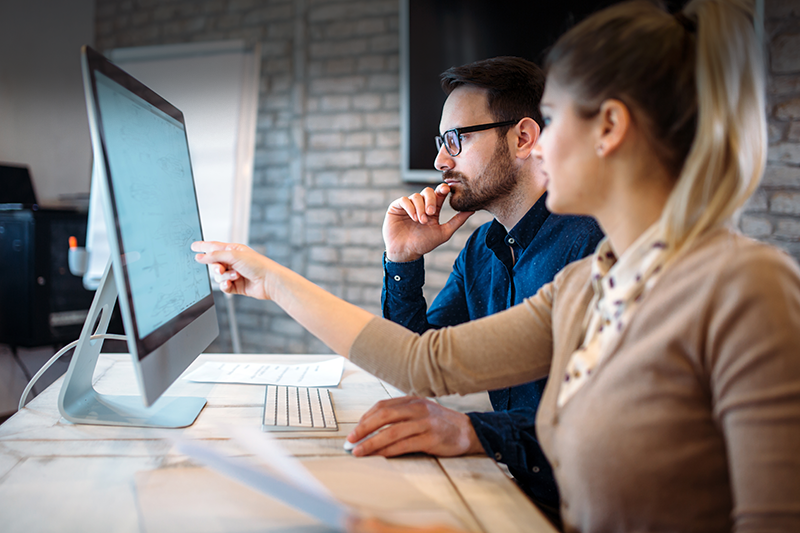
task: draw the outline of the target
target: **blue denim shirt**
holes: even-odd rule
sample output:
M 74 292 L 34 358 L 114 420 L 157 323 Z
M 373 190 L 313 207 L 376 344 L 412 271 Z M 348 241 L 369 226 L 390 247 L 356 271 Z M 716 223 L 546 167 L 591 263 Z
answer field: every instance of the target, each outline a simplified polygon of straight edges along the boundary
M 603 235 L 593 218 L 553 215 L 545 207 L 545 193 L 509 233 L 497 220 L 482 225 L 472 234 L 455 262 L 451 275 L 429 309 L 423 296 L 424 272 L 424 259 L 405 263 L 384 262 L 384 282 L 382 294 L 383 316 L 420 334 L 429 329 L 460 324 L 504 310 L 535 294 L 541 286 L 551 281 L 566 264 L 592 254 Z M 478 437 L 488 455 L 507 465 L 524 490 L 537 501 L 558 508 L 558 494 L 551 468 L 540 448 L 535 433 L 535 415 L 547 380 L 543 379 L 529 384 L 488 392 L 495 412 L 468 414 Z

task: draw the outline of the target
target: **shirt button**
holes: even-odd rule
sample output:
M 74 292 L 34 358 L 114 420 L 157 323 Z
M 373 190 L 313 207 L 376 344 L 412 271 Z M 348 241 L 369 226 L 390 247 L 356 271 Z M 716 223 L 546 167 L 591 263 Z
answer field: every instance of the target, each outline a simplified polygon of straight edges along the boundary
M 538 466 L 534 466 L 532 469 L 532 472 L 535 473 L 539 473 L 540 469 Z
M 395 275 L 393 279 L 394 279 L 394 280 L 399 282 L 401 280 L 401 276 L 397 275 Z
M 512 244 L 512 246 L 516 242 L 514 238 L 508 238 L 508 244 Z
M 497 461 L 501 461 L 502 459 L 502 454 L 498 452 L 497 451 L 494 455 L 494 456 Z

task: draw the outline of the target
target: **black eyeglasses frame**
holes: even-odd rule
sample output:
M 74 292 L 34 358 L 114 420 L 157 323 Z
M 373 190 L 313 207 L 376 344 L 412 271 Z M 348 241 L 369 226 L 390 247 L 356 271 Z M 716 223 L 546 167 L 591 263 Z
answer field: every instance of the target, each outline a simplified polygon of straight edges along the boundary
M 442 145 L 444 145 L 447 152 L 451 157 L 457 157 L 462 151 L 461 137 L 463 134 L 482 131 L 495 128 L 512 125 L 518 123 L 520 120 L 509 120 L 498 122 L 485 124 L 447 130 L 441 135 L 435 136 L 435 140 L 437 149 L 437 154 L 441 149 Z M 453 134 L 459 150 L 454 154 L 450 150 L 444 139 L 451 133 Z

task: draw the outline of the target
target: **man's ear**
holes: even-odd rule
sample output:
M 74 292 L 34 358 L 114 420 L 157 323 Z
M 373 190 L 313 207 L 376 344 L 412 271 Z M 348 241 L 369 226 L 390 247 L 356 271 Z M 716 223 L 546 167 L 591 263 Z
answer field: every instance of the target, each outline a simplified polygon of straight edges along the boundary
M 533 119 L 526 117 L 521 120 L 511 131 L 515 133 L 516 146 L 514 147 L 515 151 L 515 157 L 521 159 L 526 159 L 531 155 L 533 148 L 536 144 L 541 130 L 539 126 Z
M 598 114 L 596 118 L 597 124 L 597 143 L 596 148 L 598 157 L 603 157 L 610 154 L 619 147 L 627 135 L 631 125 L 631 117 L 629 108 L 622 101 L 615 99 L 608 99 L 602 103 Z

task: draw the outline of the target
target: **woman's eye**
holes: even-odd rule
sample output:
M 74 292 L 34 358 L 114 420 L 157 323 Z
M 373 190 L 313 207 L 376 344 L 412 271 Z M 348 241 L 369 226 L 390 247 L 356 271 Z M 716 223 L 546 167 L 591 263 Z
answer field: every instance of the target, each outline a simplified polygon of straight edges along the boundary
M 543 123 L 545 127 L 549 125 L 551 121 L 551 118 L 549 117 L 543 117 Z

